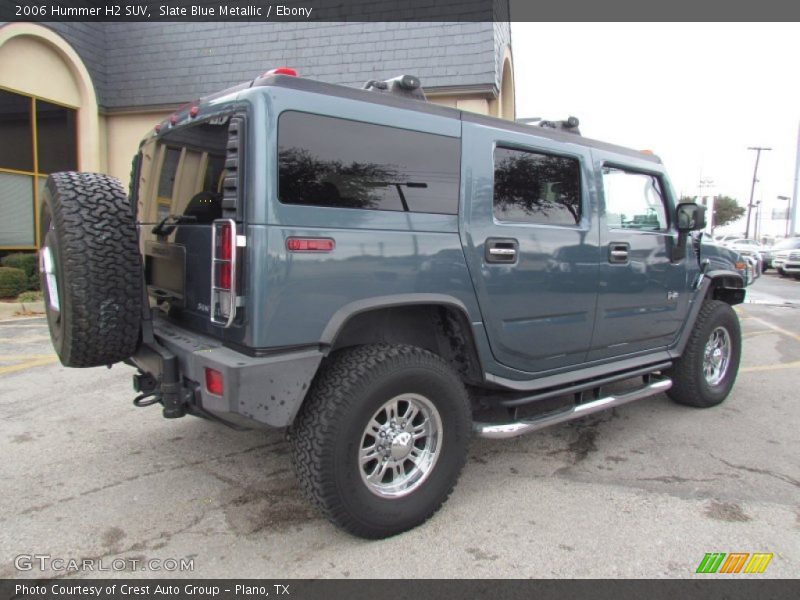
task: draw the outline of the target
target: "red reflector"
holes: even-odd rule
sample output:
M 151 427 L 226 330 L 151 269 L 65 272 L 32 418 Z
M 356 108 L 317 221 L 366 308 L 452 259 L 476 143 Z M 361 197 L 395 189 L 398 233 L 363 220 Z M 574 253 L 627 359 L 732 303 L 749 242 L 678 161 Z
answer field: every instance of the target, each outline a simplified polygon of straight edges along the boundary
M 289 252 L 331 252 L 335 246 L 334 240 L 329 238 L 293 238 L 295 237 L 286 239 L 286 247 Z
M 175 125 L 177 122 L 177 115 L 174 114 L 170 116 L 170 123 L 171 125 Z
M 195 118 L 197 115 L 199 111 L 199 107 L 197 106 L 192 106 L 189 111 L 189 114 L 190 118 Z
M 280 74 L 285 75 L 296 77 L 297 75 L 296 70 L 288 67 L 279 67 L 265 72 L 263 76 L 276 75 Z
M 217 371 L 209 368 L 205 368 L 206 387 L 208 392 L 212 394 L 222 396 L 223 394 L 223 375 Z

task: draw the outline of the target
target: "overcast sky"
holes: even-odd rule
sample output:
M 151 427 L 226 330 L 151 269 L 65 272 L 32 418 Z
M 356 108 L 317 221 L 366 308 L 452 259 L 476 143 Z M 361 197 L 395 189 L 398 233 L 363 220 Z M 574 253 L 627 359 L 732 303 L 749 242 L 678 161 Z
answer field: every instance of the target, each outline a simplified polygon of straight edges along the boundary
M 767 206 L 762 218 L 762 233 L 783 233 L 786 221 L 771 221 L 771 209 L 787 205 L 775 196 L 792 196 L 800 109 L 799 24 L 778 24 L 512 23 L 512 35 L 515 69 L 517 116 L 556 119 L 578 116 L 583 135 L 639 149 L 651 149 L 663 159 L 677 192 L 697 196 L 699 179 L 713 179 L 714 187 L 703 190 L 703 195 L 722 194 L 736 198 L 742 206 L 748 202 L 756 153 L 747 146 L 769 146 L 773 151 L 762 153 L 755 198 Z M 725 230 L 744 231 L 744 220 Z

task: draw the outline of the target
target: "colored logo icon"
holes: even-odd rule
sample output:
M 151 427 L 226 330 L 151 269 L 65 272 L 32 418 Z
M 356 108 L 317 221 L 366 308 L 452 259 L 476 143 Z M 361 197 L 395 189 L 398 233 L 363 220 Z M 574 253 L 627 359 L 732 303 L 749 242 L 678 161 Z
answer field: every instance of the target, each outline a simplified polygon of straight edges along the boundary
M 763 573 L 766 569 L 773 557 L 773 553 L 706 553 L 697 568 L 695 573 L 712 574 L 737 574 L 741 573 L 748 574 L 752 574 Z

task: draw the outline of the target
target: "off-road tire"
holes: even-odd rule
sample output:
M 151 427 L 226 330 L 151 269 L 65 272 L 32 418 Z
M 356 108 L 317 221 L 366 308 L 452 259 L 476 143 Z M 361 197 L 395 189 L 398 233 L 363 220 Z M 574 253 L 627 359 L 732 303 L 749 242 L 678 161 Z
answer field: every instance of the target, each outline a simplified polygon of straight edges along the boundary
M 676 403 L 699 408 L 708 408 L 719 404 L 726 399 L 734 384 L 739 367 L 741 352 L 741 332 L 738 317 L 730 305 L 724 302 L 715 300 L 705 300 L 694 324 L 691 335 L 682 355 L 666 373 L 674 382 L 667 394 Z M 705 347 L 711 335 L 718 327 L 723 327 L 730 336 L 731 354 L 727 370 L 721 381 L 715 385 L 711 385 L 704 376 L 703 369 Z
M 136 351 L 139 340 L 143 292 L 141 261 L 134 215 L 125 191 L 117 179 L 102 174 L 69 172 L 60 172 L 48 176 L 40 210 L 40 239 L 44 253 L 49 248 L 56 271 L 59 311 L 52 306 L 45 272 L 41 274 L 44 300 L 52 342 L 63 365 L 70 367 L 91 367 L 112 364 L 130 357 Z
M 367 345 L 342 350 L 336 353 L 322 366 L 296 419 L 288 432 L 294 467 L 302 488 L 309 499 L 334 524 L 357 536 L 369 539 L 380 539 L 406 531 L 423 523 L 437 511 L 452 492 L 466 459 L 471 431 L 471 411 L 467 393 L 458 375 L 438 356 L 420 348 L 407 345 Z M 380 497 L 369 490 L 361 475 L 358 453 L 364 429 L 378 407 L 396 395 L 406 393 L 421 394 L 431 400 L 441 416 L 443 435 L 439 458 L 425 480 L 406 496 L 395 498 Z

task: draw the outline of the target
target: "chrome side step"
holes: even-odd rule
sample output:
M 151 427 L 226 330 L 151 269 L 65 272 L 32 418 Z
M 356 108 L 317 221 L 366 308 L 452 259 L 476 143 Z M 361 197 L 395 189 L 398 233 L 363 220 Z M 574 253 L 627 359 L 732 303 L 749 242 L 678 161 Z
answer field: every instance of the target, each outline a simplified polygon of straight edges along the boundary
M 513 422 L 499 424 L 474 422 L 473 430 L 477 437 L 493 439 L 503 439 L 515 437 L 545 428 L 549 426 L 579 418 L 634 401 L 665 392 L 672 387 L 672 379 L 663 378 L 642 387 L 620 395 L 603 397 L 592 401 L 577 405 L 568 410 Z

